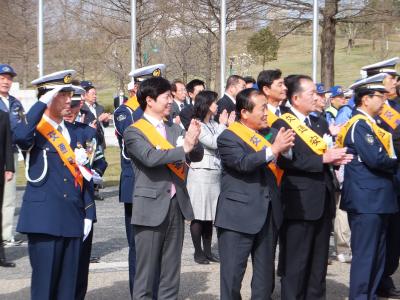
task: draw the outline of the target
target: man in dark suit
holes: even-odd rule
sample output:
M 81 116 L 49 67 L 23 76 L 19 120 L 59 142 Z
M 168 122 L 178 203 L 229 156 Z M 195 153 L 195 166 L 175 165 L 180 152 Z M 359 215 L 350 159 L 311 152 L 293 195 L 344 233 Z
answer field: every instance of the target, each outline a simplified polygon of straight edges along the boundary
M 215 224 L 218 229 L 218 238 L 221 268 L 220 272 L 221 280 L 220 287 L 222 300 L 236 300 L 241 299 L 240 292 L 242 279 L 246 268 L 249 255 L 251 255 L 253 264 L 252 293 L 252 299 L 270 299 L 274 285 L 274 267 L 275 249 L 279 228 L 282 222 L 282 213 L 276 176 L 267 165 L 281 154 L 286 153 L 293 146 L 294 134 L 292 130 L 280 129 L 272 145 L 265 142 L 269 147 L 265 148 L 260 144 L 265 139 L 256 132 L 267 128 L 266 117 L 266 100 L 264 95 L 255 89 L 245 89 L 236 96 L 236 113 L 238 121 L 232 124 L 239 129 L 233 131 L 232 126 L 221 134 L 217 141 L 223 169 L 221 181 L 221 192 L 218 202 Z M 253 146 L 248 145 L 254 140 Z M 241 136 L 243 132 L 247 137 Z M 253 148 L 259 145 L 259 149 Z
M 236 75 L 232 75 L 230 76 L 229 76 L 226 83 L 225 92 L 224 96 L 220 99 L 217 101 L 218 107 L 217 114 L 214 119 L 218 122 L 219 118 L 219 116 L 225 109 L 229 114 L 233 111 L 235 111 L 236 101 L 235 99 L 237 94 L 246 88 L 246 84 L 244 80 L 241 76 Z
M 268 111 L 278 117 L 282 114 L 288 111 L 288 108 L 281 104 L 287 99 L 287 87 L 285 86 L 284 79 L 282 76 L 282 72 L 278 69 L 273 69 L 271 70 L 264 70 L 259 73 L 257 80 L 257 84 L 260 91 L 262 91 L 267 98 L 268 107 Z
M 187 130 L 191 122 L 194 113 L 193 108 L 196 95 L 201 91 L 205 89 L 205 85 L 203 81 L 198 79 L 194 79 L 187 84 L 186 87 L 187 92 L 190 98 L 190 103 L 185 107 L 181 110 L 179 114 L 180 120 L 185 129 L 186 130 Z
M 0 208 L 1 208 L 3 204 L 3 197 L 4 183 L 11 180 L 15 171 L 14 166 L 14 161 L 12 145 L 12 139 L 10 127 L 10 123 L 8 113 L 4 112 L 0 110 Z M 4 248 L 2 243 L 0 243 L 0 267 L 15 267 L 15 263 L 6 261 Z M 0 226 L 0 236 L 0 241 L 2 241 L 2 226 Z M 2 220 L 2 213 L 0 209 L 0 225 Z
M 15 131 L 16 144 L 25 152 L 27 184 L 22 203 L 17 227 L 17 231 L 27 235 L 30 262 L 32 267 L 31 294 L 31 299 L 74 299 L 79 265 L 81 244 L 89 235 L 95 215 L 95 206 L 93 196 L 93 180 L 88 172 L 84 172 L 87 159 L 86 151 L 81 147 L 87 142 L 82 130 L 75 125 L 64 121 L 63 117 L 70 112 L 71 93 L 75 88 L 70 84 L 72 76 L 76 73 L 73 69 L 50 74 L 34 80 L 32 84 L 38 86 L 38 93 L 39 101 L 32 106 L 26 117 L 26 122 L 19 122 Z
M 315 110 L 315 105 L 317 100 L 315 84 L 309 76 L 297 75 L 292 78 L 288 87 L 288 97 L 292 106 L 291 110 L 274 123 L 273 127 L 278 128 L 282 127 L 295 130 L 296 136 L 292 159 L 288 159 L 283 156 L 278 157 L 278 164 L 284 171 L 281 188 L 282 193 L 281 197 L 284 215 L 284 220 L 280 237 L 280 267 L 282 287 L 281 299 L 326 299 L 326 276 L 328 259 L 329 239 L 335 210 L 334 193 L 332 174 L 329 167 L 332 163 L 336 165 L 347 163 L 350 157 L 346 155 L 346 149 L 342 148 L 338 149 L 328 148 L 323 136 L 327 139 L 329 132 L 328 126 L 325 120 L 311 116 L 310 113 Z
M 172 104 L 172 107 L 170 116 L 173 122 L 177 124 L 182 124 L 180 121 L 179 115 L 182 110 L 188 105 L 189 105 L 186 101 L 187 93 L 186 88 L 183 82 L 179 80 L 176 80 L 172 82 L 171 87 L 171 92 L 174 100 Z
M 135 177 L 134 195 L 132 203 L 132 220 L 136 249 L 136 271 L 132 296 L 133 300 L 144 299 L 152 299 L 154 295 L 154 286 L 159 274 L 158 299 L 177 299 L 179 290 L 181 256 L 183 243 L 184 229 L 184 218 L 190 220 L 194 218 L 193 212 L 185 184 L 185 176 L 184 167 L 188 157 L 192 161 L 200 161 L 203 156 L 203 149 L 200 143 L 196 145 L 200 131 L 200 123 L 193 119 L 186 133 L 179 125 L 169 122 L 165 122 L 164 118 L 169 116 L 172 104 L 171 85 L 167 80 L 161 77 L 154 77 L 141 82 L 137 95 L 140 106 L 144 112 L 143 117 L 126 129 L 123 135 L 127 154 L 132 161 Z

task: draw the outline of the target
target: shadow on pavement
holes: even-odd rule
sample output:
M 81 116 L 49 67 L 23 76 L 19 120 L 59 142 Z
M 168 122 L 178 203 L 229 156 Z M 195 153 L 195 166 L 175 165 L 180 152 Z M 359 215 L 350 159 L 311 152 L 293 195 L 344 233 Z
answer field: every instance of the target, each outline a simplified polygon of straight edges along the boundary
M 103 300 L 107 300 L 111 299 L 116 300 L 123 300 L 130 299 L 129 289 L 127 281 L 116 281 L 112 286 L 108 286 L 101 288 L 100 288 L 87 292 L 85 299 L 90 300 L 90 299 Z
M 205 293 L 209 288 L 207 284 L 208 278 L 208 272 L 192 272 L 190 273 L 186 272 L 181 274 L 180 285 L 180 292 L 179 299 L 215 300 L 220 298 L 216 296 L 208 293 Z
M 120 237 L 122 238 L 114 238 L 103 241 L 93 243 L 92 246 L 92 255 L 95 256 L 99 256 L 101 257 L 111 253 L 119 251 L 127 246 L 126 238 L 124 237 Z

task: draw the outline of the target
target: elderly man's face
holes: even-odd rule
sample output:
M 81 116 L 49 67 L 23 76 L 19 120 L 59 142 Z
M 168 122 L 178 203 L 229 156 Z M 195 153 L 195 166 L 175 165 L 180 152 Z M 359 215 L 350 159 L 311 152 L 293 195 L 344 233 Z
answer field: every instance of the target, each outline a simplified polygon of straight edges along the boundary
M 1 74 L 0 77 L 0 94 L 4 94 L 5 95 L 9 93 L 11 86 L 13 82 L 13 77 L 9 74 Z

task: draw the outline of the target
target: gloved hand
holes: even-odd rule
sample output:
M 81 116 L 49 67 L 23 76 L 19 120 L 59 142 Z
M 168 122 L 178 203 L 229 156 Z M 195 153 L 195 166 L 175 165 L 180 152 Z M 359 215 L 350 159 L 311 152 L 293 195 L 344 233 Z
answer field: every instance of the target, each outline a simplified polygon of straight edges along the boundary
M 92 175 L 93 183 L 95 184 L 99 184 L 99 185 L 103 184 L 103 179 L 96 171 L 92 169 L 91 172 L 92 170 Z
M 92 228 L 92 220 L 88 219 L 85 218 L 84 221 L 83 237 L 83 241 L 85 241 L 85 240 L 88 236 Z
M 64 88 L 65 88 L 65 84 L 64 86 L 58 86 L 55 88 L 49 91 L 40 97 L 39 101 L 47 105 L 49 105 L 57 94 Z

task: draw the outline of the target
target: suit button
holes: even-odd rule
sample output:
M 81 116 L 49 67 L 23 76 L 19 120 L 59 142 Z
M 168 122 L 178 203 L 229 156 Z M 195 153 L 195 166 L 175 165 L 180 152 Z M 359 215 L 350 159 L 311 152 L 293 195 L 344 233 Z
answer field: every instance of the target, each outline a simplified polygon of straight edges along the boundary
M 62 195 L 64 196 L 65 199 L 67 196 L 67 194 Z
M 169 195 L 171 192 L 171 190 L 169 189 L 166 191 Z
M 67 180 L 68 179 L 64 178 L 64 182 L 67 182 Z

